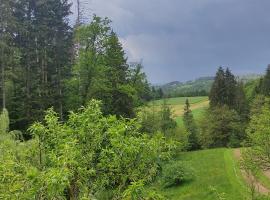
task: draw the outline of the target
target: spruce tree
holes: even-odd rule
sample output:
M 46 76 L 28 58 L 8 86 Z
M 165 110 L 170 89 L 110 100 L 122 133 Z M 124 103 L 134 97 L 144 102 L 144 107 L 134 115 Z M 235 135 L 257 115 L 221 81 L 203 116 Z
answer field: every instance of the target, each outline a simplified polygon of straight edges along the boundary
M 233 75 L 229 69 L 230 68 L 226 68 L 225 75 L 225 87 L 226 95 L 224 97 L 224 104 L 229 106 L 229 108 L 233 109 L 235 105 L 236 93 L 236 88 L 237 82 L 234 75 Z
M 187 98 L 186 100 L 184 110 L 183 120 L 185 128 L 188 133 L 188 136 L 189 150 L 195 150 L 199 148 L 198 137 L 198 130 L 194 120 L 192 112 L 190 108 L 189 100 Z
M 210 102 L 210 106 L 212 107 L 225 104 L 226 100 L 226 88 L 225 77 L 225 73 L 222 67 L 219 67 L 219 68 L 217 72 L 215 77 L 214 82 L 210 91 L 209 98 Z
M 224 70 L 221 66 L 217 71 L 214 82 L 211 89 L 209 97 L 210 101 L 210 106 L 213 107 L 226 105 L 231 109 L 235 109 L 236 98 L 237 92 L 237 82 L 235 77 L 227 67 L 226 71 L 225 72 Z
M 10 80 L 13 86 L 12 96 L 8 106 L 11 118 L 11 126 L 15 129 L 20 129 L 25 130 L 29 124 L 34 121 L 42 118 L 45 109 L 53 106 L 59 111 L 61 118 L 63 115 L 63 99 L 62 95 L 64 76 L 70 73 L 68 66 L 70 62 L 71 43 L 72 41 L 71 28 L 67 20 L 70 13 L 70 5 L 67 0 L 40 0 L 36 1 L 32 0 L 17 1 L 13 8 L 16 21 L 16 26 L 14 30 L 14 36 L 13 41 L 20 52 L 20 64 L 12 69 L 14 75 Z
M 266 73 L 263 78 L 261 83 L 260 84 L 260 93 L 266 96 L 270 96 L 270 63 L 267 68 Z

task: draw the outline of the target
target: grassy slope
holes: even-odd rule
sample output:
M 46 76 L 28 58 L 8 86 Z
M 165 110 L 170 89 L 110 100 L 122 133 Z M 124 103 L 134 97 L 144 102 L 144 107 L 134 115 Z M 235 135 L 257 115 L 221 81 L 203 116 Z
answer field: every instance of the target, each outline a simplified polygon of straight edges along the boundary
M 208 97 L 203 96 L 201 97 L 181 97 L 171 98 L 165 99 L 166 103 L 170 105 L 184 105 L 187 98 L 189 99 L 190 104 L 194 104 L 208 100 Z M 155 102 L 154 100 L 154 105 L 162 105 L 164 100 L 156 100 Z
M 183 125 L 182 116 L 185 104 L 186 99 L 188 98 L 191 106 L 191 109 L 193 113 L 195 120 L 199 119 L 202 115 L 204 111 L 208 106 L 209 103 L 208 98 L 209 97 L 203 96 L 201 97 L 183 97 L 171 98 L 165 99 L 167 104 L 170 105 L 171 108 L 173 112 L 173 114 L 179 126 L 181 126 Z M 150 102 L 149 106 L 150 105 L 154 105 L 158 111 L 160 107 L 163 104 L 164 100 L 158 100 L 156 101 Z
M 248 192 L 243 179 L 240 172 L 239 167 L 237 163 L 234 158 L 233 153 L 231 149 L 213 149 L 211 150 L 207 150 L 184 153 L 179 154 L 178 159 L 184 160 L 188 161 L 195 171 L 195 179 L 190 182 L 177 187 L 167 188 L 169 189 L 163 189 L 158 183 L 156 187 L 159 191 L 169 199 L 176 200 L 209 200 L 218 199 L 215 193 L 209 188 L 212 186 L 220 193 L 225 193 L 226 200 L 242 200 L 246 196 Z

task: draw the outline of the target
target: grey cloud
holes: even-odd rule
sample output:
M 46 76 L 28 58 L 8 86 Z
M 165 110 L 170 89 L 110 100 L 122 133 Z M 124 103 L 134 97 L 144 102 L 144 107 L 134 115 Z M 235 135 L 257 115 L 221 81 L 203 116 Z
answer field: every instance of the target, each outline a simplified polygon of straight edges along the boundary
M 270 18 L 269 16 L 270 0 L 91 0 L 85 8 L 86 14 L 89 10 L 89 16 L 95 13 L 101 16 L 106 16 L 113 20 L 113 28 L 119 35 L 130 60 L 144 60 L 145 69 L 151 82 L 166 82 L 176 80 L 187 80 L 206 75 L 213 75 L 218 65 L 227 65 L 236 73 L 262 73 L 270 61 Z

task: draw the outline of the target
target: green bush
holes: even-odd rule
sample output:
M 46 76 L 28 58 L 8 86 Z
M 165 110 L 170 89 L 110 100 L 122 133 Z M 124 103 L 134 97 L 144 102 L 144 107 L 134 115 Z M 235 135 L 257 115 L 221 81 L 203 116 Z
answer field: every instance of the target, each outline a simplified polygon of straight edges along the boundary
M 174 161 L 176 162 L 171 162 L 164 167 L 163 170 L 162 183 L 164 187 L 169 187 L 177 185 L 179 185 L 194 178 L 194 174 L 192 169 L 190 167 L 186 162 L 178 161 Z
M 51 108 L 47 111 L 43 123 L 35 123 L 29 129 L 33 136 L 32 140 L 26 141 L 16 140 L 15 136 L 21 134 L 14 132 L 12 134 L 0 133 L 0 199 L 95 199 L 120 199 L 124 190 L 129 189 L 126 193 L 127 200 L 130 197 L 137 199 L 141 194 L 144 199 L 158 199 L 155 193 L 149 193 L 145 191 L 141 184 L 147 184 L 153 181 L 159 173 L 161 163 L 170 159 L 176 147 L 174 142 L 170 140 L 166 140 L 162 134 L 155 134 L 152 138 L 147 134 L 140 132 L 140 125 L 136 119 L 118 119 L 114 116 L 105 116 L 102 114 L 99 101 L 92 100 L 87 107 L 81 109 L 77 112 L 72 112 L 66 122 L 61 122 L 57 114 Z M 103 195 L 101 194 L 105 191 L 110 191 Z
M 150 189 L 145 189 L 144 184 L 145 183 L 141 180 L 137 182 L 132 182 L 130 186 L 123 192 L 123 196 L 122 199 L 125 200 L 165 200 L 165 198 L 160 194 L 155 191 L 154 191 Z

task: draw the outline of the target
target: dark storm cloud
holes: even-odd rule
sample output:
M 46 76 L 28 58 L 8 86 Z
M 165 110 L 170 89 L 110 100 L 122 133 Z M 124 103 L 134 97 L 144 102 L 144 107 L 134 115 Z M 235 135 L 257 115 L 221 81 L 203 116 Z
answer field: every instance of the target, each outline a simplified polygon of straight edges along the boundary
M 262 73 L 270 61 L 270 18 L 269 14 L 270 0 L 90 0 L 85 8 L 85 14 L 89 16 L 95 13 L 101 16 L 108 16 L 113 22 L 113 28 L 119 35 L 130 61 L 143 59 L 143 62 L 150 81 L 156 83 L 177 80 L 187 80 L 206 75 L 212 75 L 215 73 L 217 66 L 223 65 L 228 66 L 237 74 L 254 73 Z

